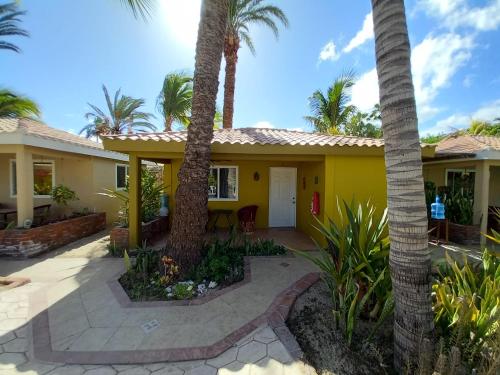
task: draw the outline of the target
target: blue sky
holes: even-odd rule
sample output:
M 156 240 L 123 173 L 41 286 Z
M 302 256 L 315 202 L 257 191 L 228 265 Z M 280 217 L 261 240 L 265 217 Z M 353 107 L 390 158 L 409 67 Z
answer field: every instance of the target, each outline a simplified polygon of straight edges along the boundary
M 156 124 L 161 128 L 161 119 L 155 111 L 155 101 L 166 73 L 176 70 L 192 71 L 194 67 L 194 52 L 200 0 L 160 0 L 149 23 L 135 20 L 127 9 L 122 7 L 119 0 L 21 0 L 21 8 L 28 11 L 22 26 L 32 34 L 30 38 L 12 38 L 24 51 L 20 54 L 2 52 L 0 56 L 0 85 L 31 97 L 39 103 L 43 112 L 43 120 L 49 125 L 77 133 L 86 123 L 84 115 L 88 110 L 87 102 L 105 107 L 101 87 L 103 83 L 113 92 L 119 88 L 127 95 L 146 99 L 146 110 L 157 114 Z M 302 118 L 309 113 L 307 99 L 315 89 L 325 90 L 340 73 L 353 68 L 359 78 L 353 90 L 353 103 L 368 111 L 378 99 L 370 8 L 370 1 L 294 0 L 273 0 L 287 13 L 291 27 L 282 31 L 277 42 L 270 31 L 259 27 L 251 29 L 258 55 L 252 56 L 246 47 L 241 48 L 237 70 L 234 127 L 255 126 L 312 130 Z M 412 60 L 421 134 L 434 133 L 467 126 L 471 118 L 490 120 L 500 114 L 500 0 L 413 0 L 406 3 L 412 51 Z M 221 72 L 218 105 L 222 109 L 223 66 Z

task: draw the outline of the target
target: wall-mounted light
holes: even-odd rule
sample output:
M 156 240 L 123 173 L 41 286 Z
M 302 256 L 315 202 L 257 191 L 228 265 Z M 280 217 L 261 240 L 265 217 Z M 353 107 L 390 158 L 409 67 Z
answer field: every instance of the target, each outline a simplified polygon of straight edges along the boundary
M 253 175 L 253 177 L 254 181 L 258 181 L 260 180 L 260 176 L 259 172 L 256 171 Z

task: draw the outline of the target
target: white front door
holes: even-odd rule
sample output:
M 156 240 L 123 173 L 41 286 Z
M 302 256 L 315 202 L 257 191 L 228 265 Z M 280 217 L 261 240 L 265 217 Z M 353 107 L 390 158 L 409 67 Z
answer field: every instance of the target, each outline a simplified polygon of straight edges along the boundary
M 269 227 L 295 227 L 296 221 L 296 184 L 297 172 L 296 168 L 274 167 L 270 167 L 269 209 Z

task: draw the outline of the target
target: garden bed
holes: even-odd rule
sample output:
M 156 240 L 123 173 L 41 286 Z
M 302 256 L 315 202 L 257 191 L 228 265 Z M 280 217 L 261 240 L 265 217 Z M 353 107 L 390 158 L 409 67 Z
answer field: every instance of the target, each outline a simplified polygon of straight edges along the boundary
M 246 256 L 266 256 L 283 255 L 288 252 L 283 246 L 277 245 L 272 240 L 260 240 L 254 241 L 237 239 L 233 237 L 225 241 L 217 241 L 205 247 L 200 264 L 187 272 L 183 272 L 184 277 L 180 278 L 176 275 L 181 274 L 174 259 L 168 256 L 161 257 L 161 253 L 169 253 L 146 248 L 137 250 L 135 259 L 128 268 L 127 272 L 119 278 L 119 282 L 131 301 L 189 301 L 203 298 L 204 300 L 213 298 L 221 294 L 222 289 L 235 286 L 249 276 L 249 267 L 245 260 Z
M 393 358 L 393 336 L 392 319 L 388 318 L 369 343 L 365 341 L 375 323 L 361 320 L 358 324 L 350 348 L 347 343 L 342 332 L 336 329 L 335 321 L 332 312 L 331 295 L 324 281 L 319 281 L 297 299 L 290 313 L 287 323 L 288 327 L 297 340 L 304 354 L 305 359 L 316 369 L 318 375 L 327 374 L 359 375 L 368 374 L 384 374 L 391 373 Z
M 480 227 L 477 225 L 465 225 L 457 224 L 449 221 L 449 240 L 456 243 L 466 245 L 476 245 L 480 244 Z
M 106 213 L 95 213 L 58 221 L 51 223 L 28 229 L 10 229 L 0 230 L 0 255 L 4 255 L 16 257 L 31 257 L 36 255 L 62 246 L 105 229 L 106 225 Z

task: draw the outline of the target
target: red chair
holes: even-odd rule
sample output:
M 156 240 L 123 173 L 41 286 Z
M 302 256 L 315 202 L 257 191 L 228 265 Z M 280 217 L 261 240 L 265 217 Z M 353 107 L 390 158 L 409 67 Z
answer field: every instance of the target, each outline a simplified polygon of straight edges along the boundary
M 256 214 L 258 207 L 257 205 L 246 206 L 239 209 L 237 213 L 238 219 L 242 232 L 247 233 L 254 233 L 255 229 Z

